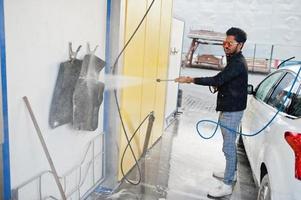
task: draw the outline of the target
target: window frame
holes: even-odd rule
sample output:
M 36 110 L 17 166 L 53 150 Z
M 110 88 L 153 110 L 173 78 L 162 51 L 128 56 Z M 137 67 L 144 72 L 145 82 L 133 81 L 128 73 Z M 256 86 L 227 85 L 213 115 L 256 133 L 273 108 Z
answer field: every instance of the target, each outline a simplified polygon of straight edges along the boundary
M 279 70 L 277 71 L 276 71 L 272 73 L 263 80 L 260 83 L 257 87 L 256 87 L 254 96 L 256 100 L 263 102 L 268 105 L 267 102 L 270 98 L 271 95 L 275 89 L 284 77 L 286 74 L 287 73 L 283 70 Z M 281 77 L 280 75 L 278 79 L 275 83 L 274 83 L 267 93 L 266 97 L 263 100 L 258 98 L 257 93 L 259 88 L 263 83 L 264 82 L 269 78 L 275 74 L 277 73 L 282 73 Z
M 283 79 L 288 73 L 294 76 L 295 79 L 297 75 L 297 73 L 291 70 L 287 69 L 281 69 L 283 70 L 278 70 L 273 73 L 272 73 L 263 80 L 260 83 L 257 87 L 256 87 L 254 96 L 256 100 L 263 102 L 265 104 L 270 107 L 274 109 L 278 109 L 270 105 L 267 102 L 270 100 L 271 96 L 280 83 Z M 272 86 L 269 90 L 264 100 L 260 99 L 256 96 L 258 89 L 262 84 L 265 81 L 270 77 L 277 73 L 282 73 L 282 74 L 278 79 Z M 288 118 L 297 119 L 301 118 L 301 117 L 299 117 L 292 115 L 289 114 L 284 111 L 281 111 L 281 113 L 285 114 L 285 115 L 290 117 Z M 300 94 L 301 96 L 301 85 L 300 83 L 296 91 L 296 94 Z M 301 78 L 299 74 L 299 82 L 301 82 Z M 296 85 L 298 83 L 298 79 L 297 81 Z
M 296 84 L 298 84 L 298 80 L 300 84 L 299 85 L 296 90 L 296 95 L 301 95 L 301 77 L 299 73 L 299 77 L 297 79 Z M 290 117 L 288 118 L 297 119 L 301 118 L 301 116 L 295 116 L 290 114 L 286 112 L 282 112 L 284 113 L 288 116 Z M 286 72 L 292 74 L 294 77 L 293 81 L 296 77 L 297 75 L 298 74 L 294 71 L 290 70 L 285 70 Z

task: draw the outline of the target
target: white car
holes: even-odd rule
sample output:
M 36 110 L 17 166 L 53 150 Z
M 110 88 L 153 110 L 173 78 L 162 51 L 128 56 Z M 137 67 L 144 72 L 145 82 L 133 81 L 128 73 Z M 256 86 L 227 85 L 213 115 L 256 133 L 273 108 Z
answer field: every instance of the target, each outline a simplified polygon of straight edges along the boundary
M 301 78 L 300 74 L 291 92 L 286 101 L 284 101 L 290 89 L 301 66 L 295 65 L 279 69 L 269 75 L 258 85 L 254 91 L 252 86 L 249 86 L 249 92 L 248 105 L 242 121 L 241 132 L 245 134 L 252 134 L 263 128 L 273 117 L 277 113 L 278 109 L 282 109 L 270 125 L 259 134 L 252 137 L 242 136 L 243 143 L 251 166 L 255 183 L 259 186 L 258 199 L 277 200 L 301 200 L 301 91 Z

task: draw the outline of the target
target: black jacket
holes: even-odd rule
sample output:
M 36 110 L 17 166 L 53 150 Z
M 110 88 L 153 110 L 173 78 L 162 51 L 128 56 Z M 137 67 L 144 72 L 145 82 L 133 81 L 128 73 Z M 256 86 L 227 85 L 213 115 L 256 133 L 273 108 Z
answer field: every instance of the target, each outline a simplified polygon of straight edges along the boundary
M 226 112 L 241 111 L 246 108 L 247 100 L 248 71 L 246 62 L 244 57 L 240 51 L 239 53 L 235 54 L 227 59 L 227 64 L 225 68 L 219 73 L 215 76 L 211 77 L 206 77 L 194 78 L 194 83 L 200 85 L 214 86 L 218 88 L 217 102 L 216 109 L 218 111 L 228 111 Z

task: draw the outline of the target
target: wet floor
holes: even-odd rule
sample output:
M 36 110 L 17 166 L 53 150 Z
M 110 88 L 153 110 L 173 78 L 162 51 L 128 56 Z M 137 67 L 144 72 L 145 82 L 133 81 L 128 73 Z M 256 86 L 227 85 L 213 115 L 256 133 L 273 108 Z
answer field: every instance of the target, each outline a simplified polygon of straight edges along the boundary
M 220 181 L 212 176 L 212 171 L 223 171 L 225 166 L 225 160 L 222 151 L 222 137 L 219 130 L 211 140 L 204 140 L 196 133 L 195 124 L 202 119 L 207 119 L 216 120 L 219 114 L 215 112 L 215 96 L 210 93 L 207 87 L 203 87 L 194 85 L 182 85 L 183 93 L 183 98 L 181 112 L 164 132 L 161 138 L 147 153 L 139 162 L 141 170 L 142 179 L 140 184 L 135 186 L 130 184 L 125 181 L 121 183 L 113 193 L 105 195 L 104 193 L 95 191 L 88 199 L 91 200 L 113 199 L 128 200 L 166 200 L 193 200 L 208 199 L 207 194 L 210 189 L 219 185 Z M 251 170 L 242 145 L 238 141 L 238 177 L 234 187 L 232 195 L 219 199 L 244 200 L 252 200 L 256 199 L 257 193 L 257 189 L 253 181 Z M 206 73 L 210 75 L 218 72 L 192 70 L 186 69 L 182 74 L 195 76 L 195 73 Z M 136 167 L 129 173 L 128 178 L 133 181 L 138 180 L 139 174 Z M 203 129 L 204 133 L 208 133 L 214 129 L 214 125 L 206 125 Z

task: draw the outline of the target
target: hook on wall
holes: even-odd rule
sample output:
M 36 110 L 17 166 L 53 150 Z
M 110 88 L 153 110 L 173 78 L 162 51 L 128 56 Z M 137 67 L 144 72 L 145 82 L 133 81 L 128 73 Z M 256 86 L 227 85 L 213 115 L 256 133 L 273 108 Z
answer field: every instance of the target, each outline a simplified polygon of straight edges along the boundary
M 99 46 L 100 45 L 96 45 L 95 47 L 91 52 L 90 44 L 91 43 L 87 42 L 87 53 L 90 54 L 95 54 L 96 51 Z
M 72 61 L 76 59 L 77 55 L 80 50 L 82 46 L 80 45 L 75 52 L 72 50 L 72 42 L 69 42 L 69 59 Z

